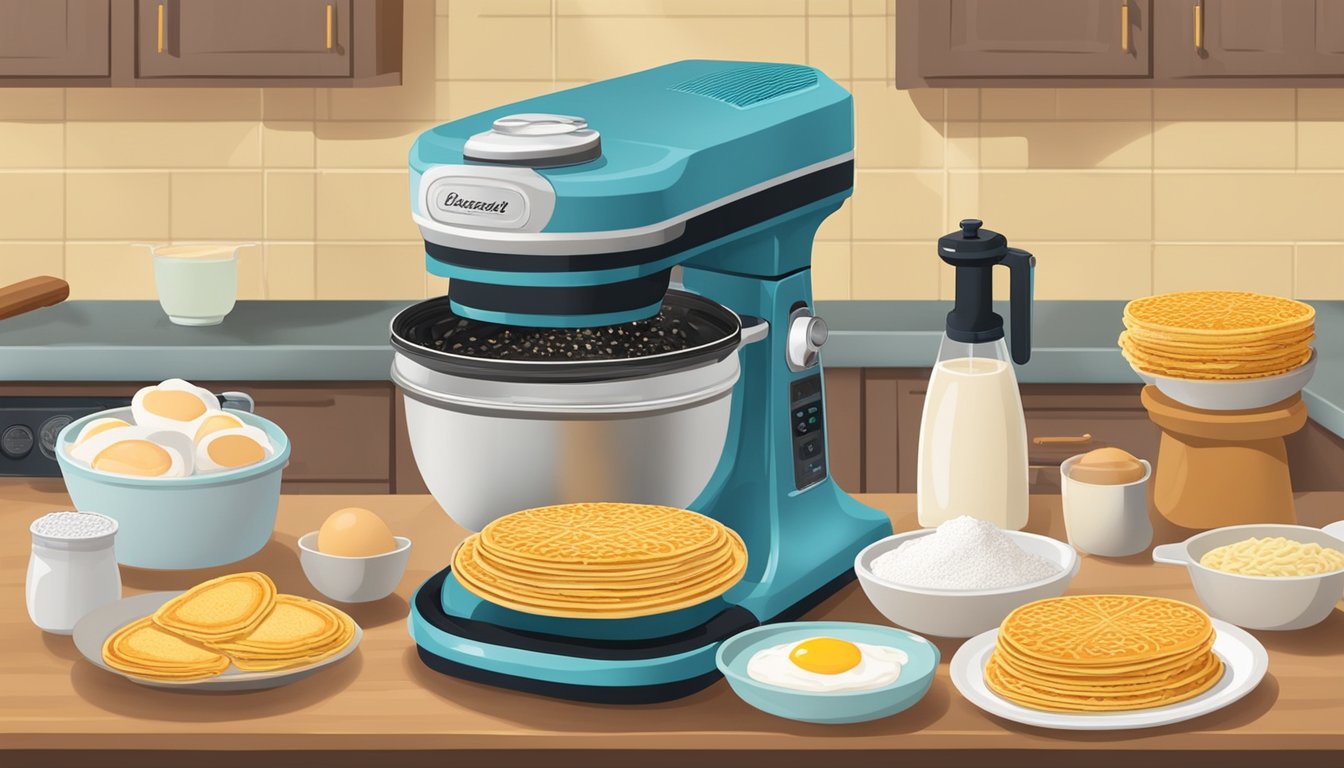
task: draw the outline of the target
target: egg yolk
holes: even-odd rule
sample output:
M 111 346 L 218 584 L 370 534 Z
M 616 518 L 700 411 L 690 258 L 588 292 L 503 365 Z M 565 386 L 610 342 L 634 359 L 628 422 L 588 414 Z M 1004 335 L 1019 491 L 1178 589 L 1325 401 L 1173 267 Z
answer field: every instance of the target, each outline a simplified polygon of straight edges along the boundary
M 222 467 L 233 468 L 254 464 L 261 461 L 265 458 L 265 449 L 250 437 L 240 434 L 221 435 L 213 440 L 207 448 L 207 452 L 212 461 Z
M 172 458 L 164 448 L 146 440 L 124 440 L 112 444 L 96 455 L 91 463 L 91 467 L 96 470 L 129 475 L 152 477 L 160 477 L 172 468 Z
M 193 393 L 175 390 L 165 390 L 161 389 L 147 393 L 143 400 L 143 404 L 146 409 L 154 414 L 178 421 L 192 421 L 206 412 L 206 405 Z
M 212 433 L 220 430 L 237 428 L 243 425 L 236 417 L 221 414 L 206 418 L 201 424 L 194 438 L 195 443 L 200 443 L 205 437 Z
M 860 663 L 862 656 L 860 649 L 854 644 L 843 640 L 827 637 L 819 637 L 802 641 L 790 651 L 789 660 L 803 670 L 819 674 L 838 674 L 854 668 Z

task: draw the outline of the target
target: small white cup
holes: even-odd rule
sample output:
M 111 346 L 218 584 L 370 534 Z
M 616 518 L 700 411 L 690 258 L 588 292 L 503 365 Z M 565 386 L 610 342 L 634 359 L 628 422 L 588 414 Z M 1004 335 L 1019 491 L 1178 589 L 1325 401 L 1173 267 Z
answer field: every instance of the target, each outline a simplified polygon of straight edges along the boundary
M 218 326 L 234 307 L 237 293 L 237 272 L 238 250 L 253 244 L 166 244 L 145 246 L 151 249 L 156 287 L 161 306 L 173 324 L 188 326 Z
M 1073 480 L 1069 475 L 1071 468 L 1082 458 L 1081 454 L 1067 459 L 1060 466 L 1064 521 L 1069 544 L 1086 553 L 1109 557 L 1122 557 L 1142 552 L 1151 544 L 1153 532 L 1148 513 L 1147 484 L 1152 472 L 1151 465 L 1147 460 L 1140 460 L 1145 470 L 1142 478 L 1126 484 L 1102 485 Z

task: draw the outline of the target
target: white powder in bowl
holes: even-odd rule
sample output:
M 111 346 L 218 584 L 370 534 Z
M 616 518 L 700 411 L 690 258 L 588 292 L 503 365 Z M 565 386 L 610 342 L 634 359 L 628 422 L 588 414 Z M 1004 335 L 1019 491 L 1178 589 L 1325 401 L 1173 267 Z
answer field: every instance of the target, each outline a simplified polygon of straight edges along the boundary
M 49 539 L 83 539 L 99 537 L 116 531 L 117 524 L 112 518 L 96 513 L 72 512 L 67 511 L 49 513 L 33 522 L 30 528 L 30 533 Z
M 965 515 L 942 523 L 934 533 L 908 540 L 895 549 L 881 555 L 872 561 L 871 570 L 880 579 L 902 585 L 920 588 L 956 590 L 983 590 L 1009 588 L 1045 579 L 1060 573 L 1062 568 L 1057 564 L 1025 551 L 1007 534 L 991 523 Z

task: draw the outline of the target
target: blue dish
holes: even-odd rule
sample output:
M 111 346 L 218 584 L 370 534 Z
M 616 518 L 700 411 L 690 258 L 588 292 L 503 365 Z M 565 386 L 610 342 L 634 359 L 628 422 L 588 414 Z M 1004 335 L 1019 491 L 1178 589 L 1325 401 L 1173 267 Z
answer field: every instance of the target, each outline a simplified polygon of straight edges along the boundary
M 772 715 L 805 722 L 829 724 L 857 723 L 887 717 L 908 709 L 920 700 L 930 688 L 940 657 L 938 649 L 923 637 L 893 627 L 847 622 L 794 622 L 766 625 L 743 632 L 724 642 L 717 652 L 716 663 L 736 694 L 748 704 Z M 826 693 L 795 690 L 755 681 L 746 674 L 747 664 L 756 653 L 770 647 L 818 636 L 827 636 L 850 641 L 893 647 L 903 651 L 910 657 L 897 682 L 870 690 Z

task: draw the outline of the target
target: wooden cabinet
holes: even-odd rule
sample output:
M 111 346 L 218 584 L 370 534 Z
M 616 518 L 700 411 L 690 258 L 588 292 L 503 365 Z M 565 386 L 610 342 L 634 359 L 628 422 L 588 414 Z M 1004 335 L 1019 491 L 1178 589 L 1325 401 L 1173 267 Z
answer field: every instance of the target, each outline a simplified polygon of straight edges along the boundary
M 372 86 L 400 84 L 402 0 L 65 0 L 0 0 L 0 87 L 32 85 L 179 86 Z
M 1296 87 L 1344 85 L 1344 0 L 896 0 L 896 82 L 898 87 L 1014 86 L 1081 87 L 1223 86 Z
M 0 78 L 88 78 L 107 77 L 110 71 L 109 52 L 109 0 L 0 0 Z

